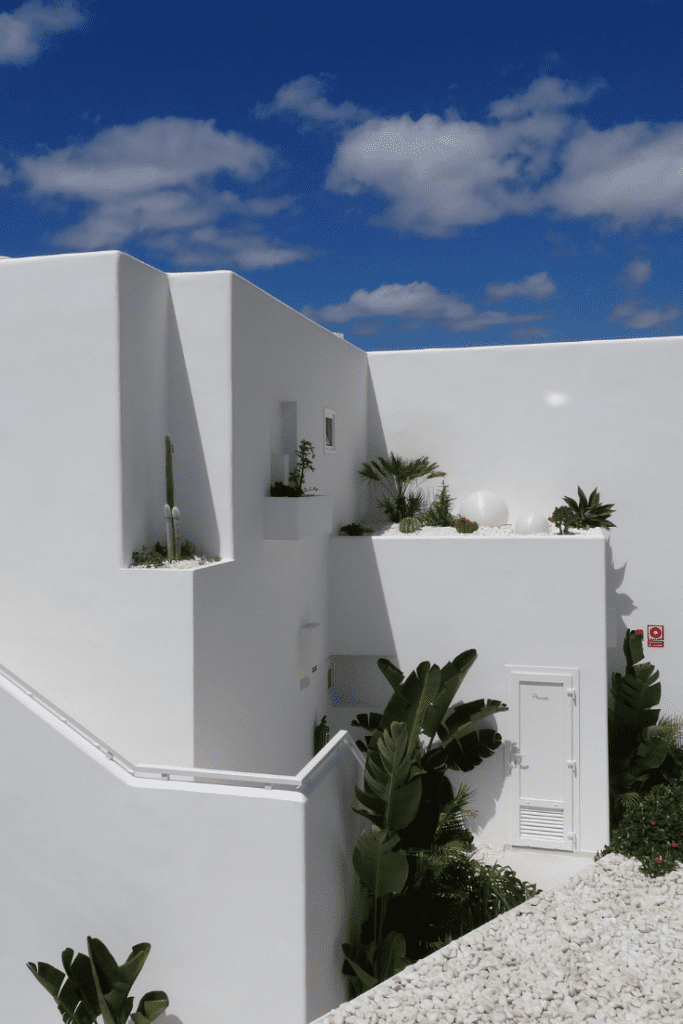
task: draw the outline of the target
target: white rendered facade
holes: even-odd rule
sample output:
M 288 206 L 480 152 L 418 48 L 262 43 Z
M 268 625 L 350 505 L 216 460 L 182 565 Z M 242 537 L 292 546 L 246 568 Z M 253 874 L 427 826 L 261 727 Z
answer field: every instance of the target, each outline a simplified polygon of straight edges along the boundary
M 153 950 L 133 993 L 165 988 L 181 1024 L 223 1024 L 227 1006 L 243 1024 L 305 1024 L 346 999 L 341 966 L 353 872 L 350 856 L 364 820 L 351 812 L 363 768 L 343 742 L 318 756 L 316 775 L 303 785 L 231 779 L 229 784 L 132 777 L 72 731 L 73 721 L 130 764 L 296 777 L 311 765 L 314 726 L 327 714 L 331 739 L 361 711 L 384 710 L 392 691 L 375 663 L 386 656 L 407 676 L 424 660 L 442 666 L 470 647 L 479 653 L 454 700 L 500 699 L 511 709 L 484 722 L 504 737 L 499 751 L 468 775 L 448 774 L 474 791 L 467 825 L 479 841 L 593 855 L 608 842 L 607 690 L 612 671 L 624 672 L 624 630 L 662 624 L 665 647 L 643 649 L 660 673 L 663 716 L 683 711 L 683 683 L 674 670 L 681 640 L 680 535 L 675 523 L 683 495 L 679 464 L 683 338 L 671 338 L 366 353 L 229 271 L 166 275 L 120 252 L 12 259 L 0 262 L 0 450 L 2 566 L 0 577 L 1 796 L 7 828 L 0 841 L 0 873 L 9 911 L 0 934 L 0 976 L 8 1018 L 49 1024 L 56 1010 L 24 965 L 29 960 L 54 963 L 67 945 L 84 952 L 86 935 L 101 937 L 122 963 L 135 942 L 150 941 Z M 408 539 L 338 536 L 339 526 L 371 517 L 380 492 L 358 477 L 363 462 L 393 453 L 437 462 L 453 499 L 452 513 L 473 490 L 490 489 L 506 498 L 511 523 L 529 509 L 549 514 L 579 487 L 613 505 L 616 528 L 574 537 Z M 220 561 L 185 571 L 131 568 L 132 552 L 164 539 L 164 435 L 170 434 L 181 537 Z M 313 498 L 271 500 L 268 487 L 304 438 L 314 445 Z M 25 694 L 42 696 L 68 720 L 60 724 Z M 440 478 L 421 488 L 435 495 Z

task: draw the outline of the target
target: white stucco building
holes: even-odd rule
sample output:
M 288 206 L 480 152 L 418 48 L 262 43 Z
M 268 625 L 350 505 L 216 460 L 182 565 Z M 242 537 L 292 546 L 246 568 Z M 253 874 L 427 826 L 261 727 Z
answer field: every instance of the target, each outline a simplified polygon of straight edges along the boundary
M 625 670 L 622 645 L 626 629 L 643 629 L 645 657 L 660 671 L 663 716 L 683 712 L 680 534 L 683 342 L 681 337 L 366 353 L 229 271 L 165 274 L 118 251 L 11 259 L 0 262 L 0 567 L 0 796 L 5 827 L 0 837 L 3 926 L 0 930 L 0 985 L 7 1020 L 51 1024 L 56 1009 L 24 965 L 29 960 L 55 964 L 66 945 L 85 953 L 87 934 L 99 937 L 122 962 L 135 942 L 150 941 L 153 950 L 132 994 L 164 988 L 180 1024 L 306 1024 L 346 999 L 341 967 L 353 874 L 351 854 L 364 820 L 352 813 L 364 761 L 343 731 L 359 711 L 383 710 L 393 692 L 375 663 L 386 656 L 407 676 L 424 660 L 443 665 L 471 647 L 479 653 L 454 702 L 498 698 L 511 708 L 483 723 L 503 736 L 501 748 L 473 772 L 448 777 L 471 788 L 477 817 L 466 822 L 478 842 L 592 856 L 608 842 L 607 692 L 612 672 Z M 481 488 L 504 496 L 512 523 L 529 510 L 551 511 L 580 488 L 614 505 L 613 528 L 570 537 L 343 537 L 339 526 L 370 517 L 382 492 L 359 477 L 362 463 L 390 453 L 438 462 L 457 512 L 463 498 Z M 185 570 L 132 568 L 132 551 L 164 541 L 165 435 L 172 438 L 174 482 L 181 537 L 219 561 Z M 304 438 L 314 444 L 314 471 L 303 482 L 316 496 L 298 499 L 267 497 Z M 332 742 L 313 760 L 313 729 L 326 713 Z M 434 497 L 441 479 L 421 489 Z

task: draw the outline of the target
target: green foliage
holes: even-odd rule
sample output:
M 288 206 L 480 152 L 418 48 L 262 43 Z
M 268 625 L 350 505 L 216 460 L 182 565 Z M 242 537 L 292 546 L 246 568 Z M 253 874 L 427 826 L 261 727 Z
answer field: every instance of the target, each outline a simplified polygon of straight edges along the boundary
M 271 485 L 269 495 L 276 497 L 296 497 L 303 496 L 296 488 L 286 485 L 281 481 L 277 480 Z
M 349 1000 L 499 913 L 501 904 L 507 909 L 528 899 L 538 890 L 520 883 L 511 871 L 504 875 L 471 861 L 466 850 L 472 850 L 472 835 L 462 824 L 463 806 L 468 794 L 462 785 L 455 798 L 445 770 L 471 771 L 501 745 L 502 737 L 492 729 L 470 730 L 475 723 L 508 707 L 499 701 L 482 699 L 459 705 L 442 721 L 463 679 L 478 654 L 469 649 L 441 669 L 423 661 L 404 683 L 401 671 L 385 658 L 377 662 L 395 692 L 383 713 L 360 714 L 350 725 L 373 730 L 357 748 L 367 754 L 363 792 L 355 786 L 356 797 L 365 807 L 354 811 L 372 822 L 373 830 L 362 834 L 353 854 L 353 865 L 360 882 L 361 929 L 342 945 Z M 422 733 L 430 739 L 424 752 L 419 737 Z M 431 750 L 437 734 L 441 743 Z
M 96 938 L 87 937 L 89 958 L 79 952 L 73 961 L 73 949 L 67 948 L 61 953 L 65 973 L 43 962 L 27 963 L 29 970 L 54 998 L 62 1015 L 63 1024 L 93 1024 L 101 1013 L 105 1024 L 125 1024 L 131 1015 L 134 1024 L 151 1024 L 170 1004 L 164 991 L 150 991 L 142 997 L 135 1013 L 131 1013 L 135 998 L 127 995 L 143 966 L 151 949 L 150 943 L 141 943 L 134 946 L 126 962 L 119 967 L 105 945 Z M 60 986 L 66 975 L 67 979 L 60 993 Z
M 396 457 L 392 451 L 389 461 L 381 457 L 376 462 L 364 463 L 358 474 L 371 481 L 380 482 L 382 478 L 387 477 L 394 488 L 390 487 L 387 497 L 377 500 L 378 507 L 382 509 L 392 523 L 400 523 L 401 519 L 412 517 L 422 509 L 423 497 L 419 494 L 406 494 L 405 485 L 422 477 L 429 479 L 446 476 L 444 472 L 437 471 L 437 464 L 428 462 L 427 456 L 410 461 Z
M 327 725 L 326 715 L 324 715 L 319 725 L 314 727 L 314 757 L 325 745 L 325 730 L 327 729 L 329 734 L 329 728 Z
M 144 546 L 140 552 L 134 551 L 132 557 L 134 566 L 142 565 L 157 566 L 161 566 L 168 561 L 167 552 L 167 546 L 163 546 L 157 541 L 153 548 L 149 549 Z M 176 560 L 190 560 L 197 556 L 197 552 L 193 543 L 186 540 L 181 544 L 179 558 Z M 220 561 L 220 556 L 201 556 L 203 561 Z
M 683 756 L 679 763 L 677 780 L 655 786 L 624 814 L 618 826 L 611 831 L 610 844 L 596 854 L 595 861 L 612 852 L 640 860 L 640 873 L 650 878 L 659 877 L 676 869 L 683 860 Z
M 373 528 L 364 526 L 360 523 L 353 523 L 340 527 L 339 535 L 356 536 L 360 536 L 366 533 L 373 533 Z
M 174 489 L 173 482 L 172 458 L 173 447 L 168 434 L 165 439 L 166 445 L 166 479 L 167 503 L 164 509 L 166 524 L 167 543 L 169 548 L 169 560 L 174 560 L 178 558 L 180 548 L 178 527 L 179 511 L 173 504 Z
M 471 521 L 464 517 L 458 517 L 454 524 L 457 531 L 463 533 L 470 533 L 475 532 L 480 528 L 476 522 Z
M 418 516 L 423 526 L 452 527 L 456 525 L 457 519 L 450 514 L 450 508 L 453 498 L 449 495 L 447 486 L 444 481 L 438 497 L 432 506 Z
M 613 512 L 613 505 L 600 504 L 597 488 L 591 493 L 590 498 L 586 499 L 585 493 L 578 487 L 579 503 L 567 496 L 563 496 L 567 506 L 561 506 L 555 509 L 549 519 L 560 527 L 560 533 L 567 534 L 569 526 L 585 529 L 597 527 L 611 528 L 616 526 L 608 518 Z
M 560 536 L 569 534 L 569 527 L 579 527 L 579 520 L 575 513 L 569 508 L 565 506 L 556 507 L 548 520 L 559 527 Z
M 626 676 L 612 673 L 608 725 L 610 795 L 610 828 L 615 829 L 624 811 L 637 808 L 641 797 L 655 786 L 671 778 L 678 770 L 676 747 L 669 727 L 657 725 L 659 710 L 650 710 L 661 701 L 661 684 L 657 682 L 659 673 L 650 662 L 637 665 L 644 658 L 642 640 L 635 630 L 627 630 L 623 646 L 627 663 Z
M 419 518 L 415 516 L 401 518 L 399 525 L 400 532 L 405 533 L 410 533 L 419 531 L 423 525 Z
M 270 496 L 281 497 L 281 496 L 296 497 L 305 496 L 303 485 L 304 473 L 308 469 L 314 472 L 312 461 L 307 457 L 310 452 L 314 457 L 314 450 L 312 444 L 303 439 L 299 447 L 297 468 L 290 470 L 289 477 L 289 485 L 285 485 L 282 481 L 275 481 L 270 488 Z M 309 490 L 317 490 L 316 487 Z

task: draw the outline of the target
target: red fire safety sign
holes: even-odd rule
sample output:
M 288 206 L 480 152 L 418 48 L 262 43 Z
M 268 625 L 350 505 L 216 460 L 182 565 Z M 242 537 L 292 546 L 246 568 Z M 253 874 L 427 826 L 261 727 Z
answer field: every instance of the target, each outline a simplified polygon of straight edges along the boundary
M 647 625 L 647 643 L 648 647 L 664 647 L 664 629 L 663 625 Z M 635 631 L 642 639 L 643 631 L 639 629 Z

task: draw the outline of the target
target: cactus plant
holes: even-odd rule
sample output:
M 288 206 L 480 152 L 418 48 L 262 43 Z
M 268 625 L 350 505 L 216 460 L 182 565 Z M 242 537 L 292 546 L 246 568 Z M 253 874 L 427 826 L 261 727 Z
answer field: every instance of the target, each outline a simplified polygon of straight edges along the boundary
M 423 524 L 417 516 L 408 516 L 410 517 L 405 517 L 400 520 L 399 527 L 400 532 L 405 533 L 411 533 L 419 531 L 422 527 Z
M 96 938 L 87 937 L 89 958 L 79 952 L 73 961 L 73 949 L 67 948 L 62 953 L 62 962 L 68 979 L 59 992 L 65 973 L 44 962 L 26 963 L 29 970 L 54 998 L 65 1024 L 93 1024 L 101 1013 L 105 1024 L 126 1024 L 129 1015 L 135 1024 L 151 1024 L 170 1004 L 164 991 L 151 991 L 142 996 L 136 1013 L 131 1013 L 135 999 L 128 992 L 141 970 L 151 949 L 150 943 L 141 943 L 133 946 L 132 953 L 120 968 L 104 944 Z
M 174 449 L 171 443 L 170 436 L 166 435 L 165 439 L 166 453 L 166 491 L 167 503 L 171 509 L 174 503 L 173 473 L 172 466 L 172 453 Z
M 418 516 L 423 526 L 435 526 L 452 527 L 456 525 L 456 520 L 454 516 L 450 514 L 450 506 L 453 500 L 449 495 L 447 485 L 443 483 L 442 488 L 437 499 L 432 506 Z
M 164 507 L 167 544 L 167 557 L 169 561 L 177 560 L 180 554 L 179 535 L 179 509 L 173 505 L 174 494 L 172 460 L 172 453 L 174 449 L 171 443 L 170 436 L 166 435 L 165 439 L 166 449 L 166 490 L 167 502 Z
M 479 528 L 479 524 L 464 517 L 460 517 L 455 519 L 455 527 L 458 532 L 463 533 L 471 533 L 476 532 Z

